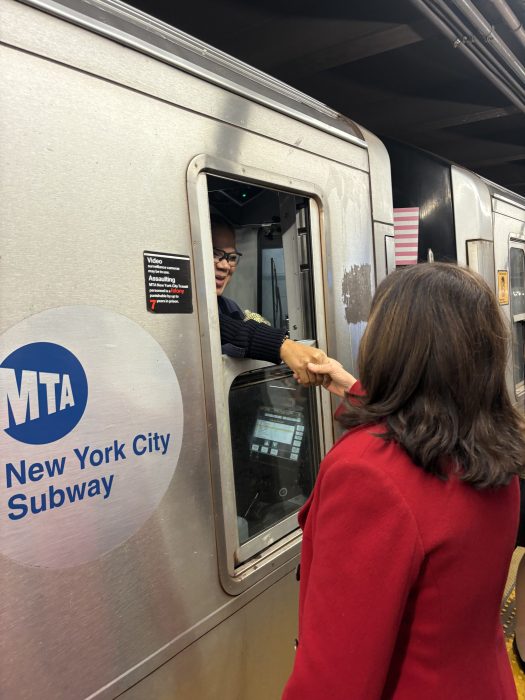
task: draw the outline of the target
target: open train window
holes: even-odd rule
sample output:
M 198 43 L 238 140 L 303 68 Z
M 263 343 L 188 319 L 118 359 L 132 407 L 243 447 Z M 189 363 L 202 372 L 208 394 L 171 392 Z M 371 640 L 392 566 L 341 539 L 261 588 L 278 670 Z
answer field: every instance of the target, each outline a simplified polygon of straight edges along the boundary
M 202 333 L 210 457 L 221 584 L 228 593 L 236 594 L 275 572 L 299 554 L 300 540 L 297 513 L 312 491 L 320 460 L 333 441 L 332 411 L 329 393 L 297 384 L 287 366 L 247 358 L 228 342 L 221 346 L 220 325 L 226 309 L 241 326 L 245 319 L 273 326 L 297 342 L 326 347 L 320 224 L 319 194 L 313 185 L 209 156 L 197 156 L 188 167 L 188 187 L 195 251 L 196 275 L 203 283 L 196 289 Z M 230 268 L 226 286 L 217 266 L 226 252 Z M 225 247 L 218 246 L 217 224 L 227 227 Z
M 235 556 L 236 563 L 241 564 L 297 528 L 296 514 L 311 493 L 320 459 L 315 391 L 299 386 L 285 365 L 253 369 L 237 362 L 228 366 L 235 376 L 229 385 L 228 398 L 238 541 Z M 233 317 L 238 318 L 240 309 L 245 317 L 283 330 L 293 339 L 311 344 L 316 343 L 309 202 L 308 197 L 207 174 L 212 234 L 218 222 L 235 233 L 235 248 L 243 255 L 231 270 L 227 288 L 219 293 L 238 305 Z M 229 355 L 228 346 L 223 346 L 223 351 Z
M 274 327 L 285 329 L 293 340 L 311 339 L 316 336 L 313 300 L 309 198 L 284 192 L 268 187 L 257 186 L 222 177 L 207 175 L 211 217 L 220 216 L 235 232 L 236 246 L 243 255 L 228 284 L 227 296 L 236 301 L 243 310 L 256 313 Z
M 512 324 L 513 358 L 513 368 L 515 391 L 517 397 L 525 394 L 525 382 L 524 371 L 525 357 L 524 353 L 525 347 L 525 255 L 523 248 L 511 246 L 510 251 L 510 309 Z

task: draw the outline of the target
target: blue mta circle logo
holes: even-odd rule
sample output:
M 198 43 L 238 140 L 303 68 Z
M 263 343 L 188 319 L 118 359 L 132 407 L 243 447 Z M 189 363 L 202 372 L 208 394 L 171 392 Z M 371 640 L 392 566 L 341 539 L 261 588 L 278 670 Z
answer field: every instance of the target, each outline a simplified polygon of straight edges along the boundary
M 67 435 L 79 422 L 87 405 L 88 389 L 87 379 L 82 365 L 72 352 L 56 343 L 38 342 L 25 345 L 17 349 L 4 359 L 0 366 L 0 428 L 17 441 L 33 445 L 51 443 Z

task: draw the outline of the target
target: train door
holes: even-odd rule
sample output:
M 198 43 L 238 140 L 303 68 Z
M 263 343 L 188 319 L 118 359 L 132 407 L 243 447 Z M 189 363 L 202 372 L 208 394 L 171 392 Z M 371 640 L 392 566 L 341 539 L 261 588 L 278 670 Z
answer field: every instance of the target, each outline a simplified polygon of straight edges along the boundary
M 319 219 L 319 210 L 313 189 L 299 185 L 303 191 L 283 188 L 277 176 L 206 158 L 197 158 L 190 167 L 189 192 L 194 201 L 191 214 L 194 239 L 200 251 L 198 262 L 206 285 L 198 299 L 202 327 L 209 342 L 210 367 L 205 368 L 210 434 L 212 472 L 222 587 L 230 594 L 240 593 L 297 553 L 299 542 L 297 514 L 311 492 L 321 458 L 333 440 L 330 399 L 315 389 L 299 386 L 286 366 L 221 354 L 210 223 L 218 215 L 235 233 L 236 248 L 243 256 L 236 259 L 226 295 L 236 306 L 236 316 L 269 324 L 286 332 L 293 341 L 326 347 Z

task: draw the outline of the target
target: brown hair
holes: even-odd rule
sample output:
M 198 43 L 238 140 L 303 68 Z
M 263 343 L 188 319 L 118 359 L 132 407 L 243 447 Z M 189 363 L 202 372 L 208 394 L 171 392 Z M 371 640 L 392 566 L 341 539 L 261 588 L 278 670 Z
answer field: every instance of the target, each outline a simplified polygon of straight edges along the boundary
M 425 263 L 391 273 L 379 286 L 374 297 L 369 320 L 359 351 L 360 379 L 366 394 L 360 399 L 348 401 L 340 421 L 345 428 L 386 421 L 386 430 L 380 437 L 396 441 L 405 448 L 414 463 L 430 473 L 445 479 L 452 463 L 463 480 L 479 488 L 508 484 L 512 475 L 523 472 L 525 460 L 525 423 L 510 399 L 505 382 L 505 373 L 508 348 L 508 331 L 493 292 L 484 280 L 473 271 L 446 263 Z

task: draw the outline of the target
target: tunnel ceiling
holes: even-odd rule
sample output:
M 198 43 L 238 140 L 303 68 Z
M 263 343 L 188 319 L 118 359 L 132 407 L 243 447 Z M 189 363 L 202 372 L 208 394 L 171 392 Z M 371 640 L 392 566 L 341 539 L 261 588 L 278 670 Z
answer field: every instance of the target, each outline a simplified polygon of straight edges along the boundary
M 489 0 L 470 0 L 469 4 L 487 20 L 503 46 L 517 61 L 505 62 L 494 48 L 495 37 L 491 34 L 487 36 L 457 9 L 464 0 L 301 0 L 193 0 L 187 3 L 174 3 L 161 0 L 133 0 L 132 5 L 274 76 L 329 105 L 379 135 L 392 138 L 423 148 L 464 166 L 505 187 L 525 195 L 525 79 L 519 68 L 525 65 L 525 48 Z M 505 0 L 521 23 L 525 25 L 525 0 Z M 472 53 L 488 65 L 501 84 L 495 85 L 480 65 L 472 62 Z M 438 26 L 423 6 L 435 8 L 442 23 Z M 450 18 L 457 13 L 457 23 Z

